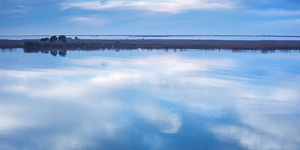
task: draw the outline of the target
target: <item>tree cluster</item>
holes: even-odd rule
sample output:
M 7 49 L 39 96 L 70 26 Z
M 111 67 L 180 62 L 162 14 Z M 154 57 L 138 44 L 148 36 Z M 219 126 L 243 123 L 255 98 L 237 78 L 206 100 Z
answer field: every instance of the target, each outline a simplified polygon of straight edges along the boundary
M 57 36 L 51 36 L 50 38 L 50 42 L 54 42 L 57 41 Z
M 41 38 L 40 41 L 42 42 L 49 41 L 49 38 Z
M 67 40 L 67 37 L 64 35 L 59 35 L 61 36 L 56 37 L 58 36 L 52 36 L 49 38 L 41 38 L 40 41 L 42 42 L 51 41 L 49 42 L 54 42 L 58 40 L 64 42 L 68 41 Z
M 66 36 L 64 35 L 60 35 L 58 39 L 60 40 L 58 41 L 66 42 L 67 40 Z

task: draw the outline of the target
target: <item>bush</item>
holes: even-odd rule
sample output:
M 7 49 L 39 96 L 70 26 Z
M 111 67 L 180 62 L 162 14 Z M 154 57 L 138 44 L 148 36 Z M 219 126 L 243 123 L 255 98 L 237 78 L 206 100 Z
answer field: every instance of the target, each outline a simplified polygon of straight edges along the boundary
M 50 42 L 58 41 L 57 40 L 57 36 L 53 36 L 50 38 Z
M 49 41 L 49 38 L 41 38 L 40 41 L 42 42 Z
M 58 41 L 66 42 L 67 40 L 66 36 L 64 35 L 60 35 L 58 39 L 60 40 Z

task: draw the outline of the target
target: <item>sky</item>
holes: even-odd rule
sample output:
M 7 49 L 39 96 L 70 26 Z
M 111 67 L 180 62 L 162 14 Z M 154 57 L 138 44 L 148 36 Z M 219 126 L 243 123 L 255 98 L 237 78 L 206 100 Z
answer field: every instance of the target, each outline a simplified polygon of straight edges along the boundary
M 37 35 L 65 34 L 70 35 L 74 34 L 105 35 L 123 35 L 127 34 L 150 35 L 160 34 L 177 35 L 228 35 L 300 35 L 300 0 L 95 0 L 15 0 L 0 0 L 0 35 Z

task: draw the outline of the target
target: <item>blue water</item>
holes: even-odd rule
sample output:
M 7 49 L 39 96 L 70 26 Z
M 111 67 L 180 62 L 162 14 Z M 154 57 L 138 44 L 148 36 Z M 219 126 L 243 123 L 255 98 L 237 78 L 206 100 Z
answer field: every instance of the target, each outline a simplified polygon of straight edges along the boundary
M 69 38 L 73 38 L 77 37 L 80 39 L 194 39 L 213 40 L 300 40 L 300 36 L 282 35 L 65 35 Z M 50 37 L 53 35 L 0 35 L 0 39 L 20 40 L 25 39 L 39 39 L 47 37 L 51 38 Z
M 288 53 L 277 51 L 265 54 L 259 52 L 239 53 L 233 53 L 229 51 L 192 51 L 176 52 L 136 50 L 132 51 L 67 51 L 67 55 L 63 57 L 40 53 L 24 53 L 22 49 L 0 51 L 0 149 L 41 149 L 45 150 L 62 149 L 168 149 L 176 150 L 189 149 L 230 149 L 293 150 L 300 149 L 300 53 L 292 51 Z

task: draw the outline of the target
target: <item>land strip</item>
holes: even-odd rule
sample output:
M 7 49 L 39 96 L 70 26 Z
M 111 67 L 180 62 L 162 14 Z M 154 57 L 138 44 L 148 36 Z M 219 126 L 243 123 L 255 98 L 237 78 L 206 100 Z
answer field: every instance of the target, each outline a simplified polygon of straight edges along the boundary
M 42 42 L 38 40 L 0 40 L 0 48 L 24 48 L 25 51 L 55 50 L 88 50 L 111 49 L 149 49 L 208 49 L 220 49 L 243 50 L 300 50 L 300 40 L 202 40 L 180 39 L 140 39 L 118 40 L 94 40 L 82 39 L 78 40 L 70 39 L 66 42 L 59 41 L 51 42 L 48 41 Z

